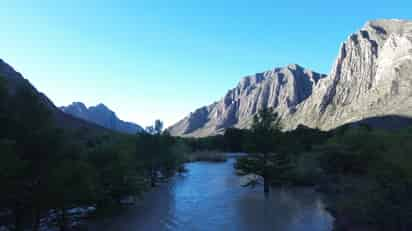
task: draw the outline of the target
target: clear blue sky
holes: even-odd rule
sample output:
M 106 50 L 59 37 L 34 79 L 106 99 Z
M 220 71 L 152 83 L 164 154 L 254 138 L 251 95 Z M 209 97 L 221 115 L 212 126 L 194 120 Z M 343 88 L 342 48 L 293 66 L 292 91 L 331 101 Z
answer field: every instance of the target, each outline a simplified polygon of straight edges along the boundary
M 40 90 L 45 93 L 59 106 L 79 101 L 92 105 L 102 102 L 117 112 L 120 118 L 136 122 L 145 126 L 155 119 L 160 118 L 170 125 L 200 106 L 206 105 L 221 98 L 228 89 L 234 87 L 242 76 L 292 63 L 296 63 L 320 72 L 328 73 L 340 45 L 351 32 L 357 31 L 368 19 L 383 18 L 412 18 L 412 1 L 351 0 L 343 1 L 268 1 L 219 0 L 191 1 L 187 0 L 161 1 L 152 0 L 108 1 L 40 1 L 25 1 L 15 0 L 3 2 L 0 7 L 1 32 L 0 41 L 0 57 L 20 71 Z

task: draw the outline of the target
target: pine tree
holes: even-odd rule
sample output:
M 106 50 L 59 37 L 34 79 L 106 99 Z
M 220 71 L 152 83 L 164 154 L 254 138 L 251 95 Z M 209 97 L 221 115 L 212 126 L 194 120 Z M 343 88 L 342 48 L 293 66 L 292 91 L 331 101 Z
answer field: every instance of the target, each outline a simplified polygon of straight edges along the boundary
M 247 157 L 239 158 L 235 166 L 243 175 L 252 174 L 262 176 L 264 183 L 264 190 L 265 194 L 269 193 L 271 183 L 283 184 L 285 177 L 285 175 L 291 167 L 291 162 L 289 158 L 286 154 L 278 153 L 280 144 L 281 134 L 281 128 L 278 116 L 272 109 L 264 108 L 254 117 L 251 131 L 246 136 L 245 150 L 249 153 Z

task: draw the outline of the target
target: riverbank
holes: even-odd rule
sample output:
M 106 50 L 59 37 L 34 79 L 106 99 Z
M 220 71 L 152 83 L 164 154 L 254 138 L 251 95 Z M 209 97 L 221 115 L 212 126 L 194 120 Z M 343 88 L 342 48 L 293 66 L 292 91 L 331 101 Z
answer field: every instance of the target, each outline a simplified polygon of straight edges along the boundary
M 335 231 L 376 231 L 370 226 L 360 225 L 353 222 L 350 215 L 336 211 L 334 204 L 338 201 L 337 195 L 343 194 L 339 185 L 332 178 L 315 187 L 299 187 L 273 188 L 268 200 L 264 198 L 261 185 L 251 188 L 241 188 L 241 177 L 237 176 L 233 167 L 235 157 L 245 155 L 234 153 L 225 155 L 227 160 L 217 162 L 199 161 L 186 164 L 188 172 L 169 178 L 168 182 L 163 182 L 143 193 L 141 199 L 137 198 L 114 208 L 89 214 L 87 219 L 82 218 L 88 225 L 78 223 L 75 230 L 89 230 L 93 231 L 107 230 L 120 231 L 127 230 L 131 227 L 140 227 L 141 223 L 150 222 L 146 229 L 164 227 L 155 225 L 155 217 L 160 221 L 166 221 L 171 219 L 173 224 L 175 221 L 179 225 L 169 230 L 178 230 L 185 224 L 180 222 L 180 217 L 191 217 L 190 211 L 183 212 L 182 209 L 195 212 L 200 208 L 213 212 L 226 213 L 227 225 L 234 219 L 234 214 L 247 214 L 253 218 L 241 216 L 238 221 L 234 220 L 234 227 L 239 226 L 237 230 L 272 230 L 271 228 L 281 226 L 282 222 L 278 223 L 265 220 L 267 215 L 261 215 L 262 211 L 284 219 L 293 219 L 289 217 L 284 217 L 282 213 L 289 212 L 300 221 L 303 229 L 296 229 L 290 223 L 290 230 L 315 231 L 321 230 L 331 231 L 333 222 Z M 268 225 L 262 224 L 258 227 L 246 226 L 251 229 L 242 229 L 240 223 L 255 222 L 257 220 Z M 305 223 L 305 219 L 319 219 L 316 226 Z M 172 214 L 165 214 L 167 210 Z M 300 205 L 296 208 L 290 208 L 297 205 Z M 209 219 L 206 214 L 204 219 Z M 264 218 L 258 218 L 259 214 Z M 48 231 L 53 229 L 42 229 Z M 190 206 L 186 207 L 187 202 Z M 167 223 L 162 225 L 171 225 Z
M 91 221 L 88 227 L 89 231 L 96 231 L 163 230 L 175 231 L 184 230 L 198 230 L 213 231 L 217 230 L 240 231 L 258 230 L 267 231 L 271 230 L 294 231 L 331 231 L 333 219 L 324 208 L 324 203 L 319 193 L 310 188 L 273 189 L 269 197 L 265 198 L 262 187 L 259 185 L 254 188 L 245 188 L 240 185 L 240 177 L 236 175 L 233 165 L 235 160 L 229 157 L 226 162 L 194 162 L 186 164 L 188 172 L 182 175 L 177 175 L 167 183 L 161 184 L 144 195 L 144 200 L 139 200 L 138 204 L 122 211 L 118 214 L 109 218 Z
M 339 176 L 341 177 L 330 177 L 319 184 L 315 186 L 316 191 L 324 195 L 326 208 L 334 218 L 334 227 L 333 231 L 376 231 L 381 230 L 378 226 L 364 222 L 363 218 L 361 216 L 363 215 L 361 210 L 366 209 L 359 201 L 347 198 L 353 198 L 355 193 L 361 188 L 365 188 L 372 183 L 365 178 L 357 177 Z M 358 211 L 355 214 L 354 210 L 356 207 Z

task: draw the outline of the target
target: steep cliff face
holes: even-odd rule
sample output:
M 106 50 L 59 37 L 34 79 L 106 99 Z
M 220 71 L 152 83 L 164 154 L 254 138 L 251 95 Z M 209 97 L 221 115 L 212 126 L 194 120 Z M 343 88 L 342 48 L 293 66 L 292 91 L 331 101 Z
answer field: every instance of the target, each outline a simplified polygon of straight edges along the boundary
M 332 70 L 328 77 L 320 81 L 309 98 L 299 106 L 296 112 L 285 117 L 285 124 L 290 128 L 294 128 L 298 123 L 327 130 L 348 123 L 372 117 L 389 115 L 412 116 L 411 103 L 412 85 L 412 21 L 392 20 L 369 21 L 360 31 L 351 35 L 346 42 L 342 44 L 338 57 Z
M 236 88 L 230 91 L 221 101 L 197 111 L 170 128 L 171 134 L 187 136 L 205 136 L 223 132 L 224 128 L 233 127 L 245 128 L 249 126 L 252 116 L 262 107 L 273 107 L 280 115 L 284 129 L 292 129 L 301 124 L 312 127 L 328 130 L 349 123 L 376 116 L 394 115 L 412 117 L 412 21 L 395 20 L 378 20 L 367 22 L 361 30 L 349 36 L 347 40 L 341 45 L 338 56 L 330 73 L 327 77 L 294 65 L 244 78 Z
M 59 107 L 62 111 L 71 115 L 78 118 L 85 120 L 89 122 L 94 123 L 106 128 L 120 132 L 132 134 L 135 134 L 139 132 L 143 132 L 143 128 L 136 124 L 130 122 L 126 122 L 119 119 L 115 113 L 103 104 L 101 104 L 87 108 L 83 103 L 79 102 L 75 102 L 65 107 Z
M 263 107 L 273 107 L 280 115 L 284 115 L 294 111 L 299 104 L 310 96 L 314 87 L 320 79 L 325 77 L 325 75 L 319 74 L 295 64 L 283 68 L 279 68 L 243 78 L 238 85 L 238 86 L 231 90 L 219 101 L 209 106 L 198 109 L 169 129 L 172 135 L 197 136 L 202 136 L 211 135 L 223 132 L 223 130 L 229 127 L 233 127 L 244 128 L 250 125 L 252 117 Z

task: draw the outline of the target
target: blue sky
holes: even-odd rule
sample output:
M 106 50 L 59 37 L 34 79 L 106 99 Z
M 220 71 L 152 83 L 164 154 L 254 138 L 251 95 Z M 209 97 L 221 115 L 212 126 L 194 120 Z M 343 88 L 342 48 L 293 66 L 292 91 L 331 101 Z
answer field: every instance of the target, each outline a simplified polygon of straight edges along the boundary
M 368 19 L 383 18 L 397 18 L 410 19 L 412 15 L 412 1 L 349 0 L 345 1 L 263 1 L 223 0 L 193 1 L 186 0 L 162 1 L 153 0 L 107 1 L 38 1 L 4 1 L 0 7 L 1 32 L 0 41 L 0 57 L 20 71 L 40 90 L 46 94 L 59 106 L 79 101 L 92 105 L 102 102 L 117 112 L 120 118 L 146 126 L 159 117 L 169 126 L 198 107 L 209 104 L 223 96 L 229 88 L 234 87 L 241 77 L 292 63 L 296 63 L 320 72 L 328 73 L 337 53 L 339 45 L 353 32 L 359 29 Z

